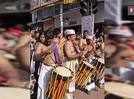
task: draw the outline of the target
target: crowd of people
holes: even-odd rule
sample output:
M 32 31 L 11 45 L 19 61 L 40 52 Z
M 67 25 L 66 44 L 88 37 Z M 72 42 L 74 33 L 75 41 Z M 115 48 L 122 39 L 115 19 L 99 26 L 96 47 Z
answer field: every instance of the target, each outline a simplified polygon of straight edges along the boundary
M 73 99 L 73 94 L 75 91 L 75 87 L 77 88 L 76 79 L 77 79 L 76 75 L 81 71 L 80 67 L 82 68 L 86 68 L 86 67 L 90 68 L 90 74 L 89 74 L 85 74 L 88 73 L 83 69 L 86 72 L 82 72 L 83 77 L 87 75 L 87 80 L 88 80 L 84 88 L 85 92 L 88 91 L 88 92 L 97 87 L 95 86 L 101 87 L 104 83 L 104 41 L 103 37 L 96 39 L 95 36 L 92 36 L 88 34 L 83 34 L 81 37 L 81 34 L 76 34 L 75 30 L 73 29 L 66 29 L 62 34 L 60 30 L 60 29 L 49 30 L 45 32 L 39 32 L 37 28 L 36 30 L 32 30 L 30 35 L 29 33 L 30 38 L 31 37 L 30 46 L 31 54 L 30 60 L 31 82 L 30 84 L 32 92 L 31 98 L 34 99 L 46 99 L 48 98 L 46 94 L 45 93 L 48 89 L 49 84 L 52 84 L 48 82 L 50 82 L 52 74 L 51 74 L 53 70 L 54 70 L 58 67 L 64 67 L 70 70 L 74 75 L 72 78 L 70 82 L 69 83 L 68 91 L 66 91 L 64 95 L 65 99 Z M 67 75 L 65 71 L 61 69 L 59 72 L 64 72 L 61 74 Z M 95 73 L 92 72 L 92 68 L 97 68 L 95 69 Z M 101 66 L 97 65 L 97 63 L 101 63 Z M 97 62 L 95 66 L 95 64 L 96 60 Z M 83 66 L 83 63 L 85 67 L 81 67 Z M 88 86 L 87 90 L 86 86 Z M 80 78 L 78 81 L 79 82 Z

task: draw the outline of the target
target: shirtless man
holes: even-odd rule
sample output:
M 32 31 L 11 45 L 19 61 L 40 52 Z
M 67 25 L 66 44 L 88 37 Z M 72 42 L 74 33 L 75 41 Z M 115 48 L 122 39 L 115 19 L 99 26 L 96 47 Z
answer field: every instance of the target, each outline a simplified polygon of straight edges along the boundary
M 57 38 L 57 34 L 55 34 L 51 31 L 47 31 L 49 32 L 45 33 L 45 42 L 41 44 L 38 48 L 36 53 L 37 53 L 38 56 L 42 58 L 42 63 L 43 61 L 42 65 L 39 75 L 38 86 L 39 84 L 38 90 L 37 99 L 47 99 L 46 95 L 45 97 L 45 92 L 47 89 L 49 81 L 50 74 L 52 70 L 53 68 L 54 70 L 55 65 L 56 67 L 58 63 L 59 65 L 58 60 L 57 58 L 57 61 L 54 53 L 56 53 L 53 51 L 58 49 L 56 48 L 58 43 L 59 43 L 59 39 Z
M 80 46 L 82 54 L 82 58 L 81 61 L 83 61 L 83 60 L 87 62 L 91 61 L 90 60 L 94 55 L 95 49 L 95 45 L 92 40 L 92 36 L 88 35 L 89 34 L 84 34 L 84 37 L 81 39 Z M 84 91 L 87 93 L 94 89 L 95 89 L 95 83 L 90 81 L 92 80 L 90 78 L 88 82 L 89 84 L 86 85 Z
M 83 53 L 84 57 L 87 58 L 91 56 L 92 55 L 94 55 L 95 49 L 95 45 L 92 40 L 92 36 L 87 35 L 86 38 L 86 45 L 83 50 L 84 50 Z
M 66 40 L 64 48 L 65 50 L 65 57 L 66 59 L 65 66 L 71 70 L 72 70 L 73 73 L 75 73 L 75 69 L 77 65 L 78 67 L 78 59 L 81 55 L 80 54 L 79 49 L 77 49 L 75 43 L 76 45 L 76 38 L 75 31 L 71 29 L 69 29 L 65 31 L 67 42 Z M 75 81 L 73 80 L 70 84 L 69 89 L 69 93 L 67 93 L 65 99 L 73 99 L 73 93 L 75 90 Z

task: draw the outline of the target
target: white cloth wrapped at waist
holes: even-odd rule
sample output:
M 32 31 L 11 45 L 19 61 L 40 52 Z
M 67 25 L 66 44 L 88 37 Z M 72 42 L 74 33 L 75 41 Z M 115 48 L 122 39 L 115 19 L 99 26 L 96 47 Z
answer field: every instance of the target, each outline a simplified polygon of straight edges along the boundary
M 38 90 L 37 99 L 47 99 L 47 97 L 45 95 L 45 91 L 47 90 L 49 82 L 49 78 L 50 78 L 53 67 L 42 64 L 41 70 L 39 76 L 38 83 L 39 85 Z

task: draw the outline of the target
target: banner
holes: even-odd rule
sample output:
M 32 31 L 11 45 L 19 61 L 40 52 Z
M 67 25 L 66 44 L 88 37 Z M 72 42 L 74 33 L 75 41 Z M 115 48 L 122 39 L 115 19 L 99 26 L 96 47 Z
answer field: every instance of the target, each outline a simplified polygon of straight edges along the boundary
M 83 34 L 86 33 L 90 35 L 94 35 L 94 16 L 93 15 L 91 16 L 86 16 L 82 17 L 81 22 L 82 20 L 82 25 L 81 23 L 82 27 L 82 32 Z

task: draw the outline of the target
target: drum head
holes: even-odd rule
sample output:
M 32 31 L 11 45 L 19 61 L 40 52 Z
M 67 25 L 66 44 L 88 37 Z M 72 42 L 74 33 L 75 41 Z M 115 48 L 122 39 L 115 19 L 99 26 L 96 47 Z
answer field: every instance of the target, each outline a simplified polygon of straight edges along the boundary
M 134 86 L 132 85 L 122 83 L 108 82 L 109 83 L 105 83 L 105 89 L 108 93 L 119 96 L 125 98 L 134 99 Z
M 5 87 L 0 87 L 0 98 L 3 99 L 30 99 L 30 90 L 23 89 L 19 88 L 15 88 Z
M 55 72 L 59 75 L 65 77 L 72 77 L 72 74 L 70 70 L 64 67 L 55 67 L 57 68 L 53 71 Z

